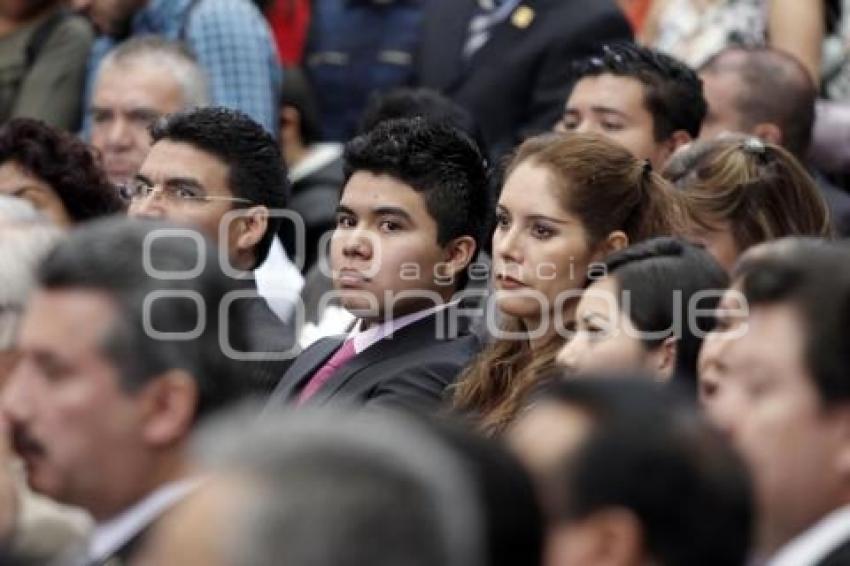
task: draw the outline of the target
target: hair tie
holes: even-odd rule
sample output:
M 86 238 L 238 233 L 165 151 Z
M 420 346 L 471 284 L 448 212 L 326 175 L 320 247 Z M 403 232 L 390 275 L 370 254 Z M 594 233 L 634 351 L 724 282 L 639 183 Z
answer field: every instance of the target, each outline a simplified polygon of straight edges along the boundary
M 741 143 L 741 149 L 749 153 L 760 155 L 764 155 L 767 149 L 763 141 L 756 137 L 748 137 Z

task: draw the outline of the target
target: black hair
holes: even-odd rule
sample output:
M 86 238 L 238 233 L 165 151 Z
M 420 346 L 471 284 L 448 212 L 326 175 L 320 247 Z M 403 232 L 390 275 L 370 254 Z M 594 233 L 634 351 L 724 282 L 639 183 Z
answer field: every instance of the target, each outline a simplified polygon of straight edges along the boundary
M 713 312 L 729 282 L 728 275 L 706 250 L 670 237 L 658 237 L 635 244 L 608 256 L 599 266 L 605 274 L 614 278 L 618 288 L 617 298 L 621 308 L 628 306 L 626 314 L 636 329 L 641 332 L 641 341 L 648 350 L 658 347 L 668 336 L 675 336 L 677 343 L 677 354 L 674 380 L 680 380 L 695 396 L 696 390 L 697 358 L 705 334 L 712 330 L 714 322 Z M 626 306 L 621 301 L 627 292 L 629 300 Z M 698 308 L 705 316 L 695 317 Z M 671 334 L 660 334 L 669 329 Z
M 220 324 L 218 306 L 234 286 L 234 281 L 221 272 L 216 246 L 192 231 L 197 239 L 186 236 L 167 236 L 166 230 L 175 230 L 175 225 L 157 221 L 121 218 L 112 218 L 93 222 L 74 231 L 47 256 L 38 273 L 39 285 L 47 290 L 86 289 L 105 293 L 114 301 L 116 316 L 112 330 L 103 345 L 103 351 L 119 370 L 122 388 L 130 392 L 137 391 L 152 379 L 170 369 L 185 369 L 194 379 L 200 392 L 196 417 L 202 417 L 232 401 L 239 390 L 236 379 L 238 372 L 231 359 L 223 353 L 219 341 Z M 237 338 L 244 335 L 245 316 L 238 303 L 231 306 L 227 323 Z M 199 265 L 199 275 L 188 279 L 157 275 L 153 270 L 181 273 L 191 272 Z M 206 322 L 195 337 L 170 338 L 166 333 L 191 333 L 205 318 Z M 234 347 L 244 352 L 245 346 L 237 341 Z M 200 298 L 200 304 L 188 298 L 187 294 Z
M 684 404 L 674 395 L 655 384 L 639 378 L 571 379 L 552 383 L 543 398 L 580 410 L 591 417 L 590 431 L 573 453 L 565 455 L 555 479 L 561 488 L 549 490 L 556 500 L 551 502 L 555 525 L 578 522 L 608 508 L 627 509 L 640 523 L 644 547 L 655 563 L 665 566 L 743 566 L 746 562 L 752 537 L 754 518 L 752 489 L 745 465 L 720 435 L 704 422 L 689 403 Z
M 383 93 L 374 93 L 370 98 L 362 115 L 358 129 L 358 134 L 366 133 L 383 121 L 395 119 L 421 117 L 433 122 L 443 123 L 454 127 L 464 132 L 475 141 L 483 155 L 487 155 L 482 133 L 474 117 L 464 108 L 435 90 L 427 88 L 410 88 L 402 87 Z
M 751 310 L 760 306 L 785 303 L 794 307 L 803 325 L 805 338 L 804 351 L 805 364 L 813 380 L 813 384 L 823 404 L 850 403 L 850 382 L 847 378 L 847 369 L 850 365 L 850 285 L 850 250 L 845 243 L 834 243 L 812 238 L 789 238 L 780 242 L 785 246 L 780 253 L 753 254 L 742 259 L 734 274 L 734 279 L 740 281 L 742 291 Z
M 33 119 L 19 118 L 11 120 L 0 128 L 0 164 L 12 162 L 29 174 L 45 182 L 59 198 L 69 217 L 76 223 L 123 211 L 125 206 L 116 188 L 111 183 L 89 147 L 72 135 L 49 126 L 43 122 Z
M 486 548 L 489 556 L 486 563 L 490 566 L 536 565 L 542 562 L 544 541 L 544 518 L 531 478 L 518 459 L 499 442 L 473 433 L 465 424 L 445 418 L 425 417 L 428 428 L 456 452 L 469 472 L 478 491 L 478 496 L 482 503 L 484 513 Z
M 289 106 L 298 111 L 300 119 L 299 124 L 299 132 L 305 147 L 321 141 L 321 119 L 318 105 L 311 86 L 307 77 L 300 67 L 286 67 L 284 71 L 285 77 L 280 97 L 280 107 Z
M 674 58 L 649 48 L 627 42 L 617 42 L 605 45 L 598 54 L 574 63 L 575 82 L 585 77 L 591 77 L 607 74 L 635 79 L 643 85 L 645 104 L 653 119 L 655 141 L 666 141 L 675 131 L 684 130 L 693 138 L 697 138 L 708 108 L 703 93 L 702 81 L 690 67 Z
M 262 126 L 240 111 L 219 107 L 205 107 L 170 115 L 154 123 L 151 128 L 153 143 L 163 140 L 186 143 L 219 159 L 228 167 L 229 186 L 235 197 L 246 199 L 257 205 L 265 206 L 272 210 L 280 210 L 287 206 L 290 188 L 286 171 L 277 142 Z M 264 262 L 282 220 L 270 217 L 265 234 L 256 247 L 255 267 Z
M 742 121 L 741 127 L 748 131 L 760 123 L 774 123 L 783 131 L 782 145 L 799 159 L 804 160 L 811 142 L 815 116 L 815 103 L 818 95 L 817 88 L 805 66 L 790 54 L 768 47 L 731 46 L 716 54 L 700 67 L 699 72 L 705 74 L 734 73 L 743 84 L 736 94 L 734 105 Z
M 480 251 L 488 215 L 488 172 L 485 160 L 477 146 L 468 135 L 449 125 L 420 118 L 407 118 L 381 122 L 373 129 L 347 143 L 344 155 L 346 181 L 357 171 L 366 171 L 376 175 L 385 174 L 409 186 L 423 196 L 429 214 L 437 224 L 437 243 L 442 246 L 459 236 L 473 236 Z

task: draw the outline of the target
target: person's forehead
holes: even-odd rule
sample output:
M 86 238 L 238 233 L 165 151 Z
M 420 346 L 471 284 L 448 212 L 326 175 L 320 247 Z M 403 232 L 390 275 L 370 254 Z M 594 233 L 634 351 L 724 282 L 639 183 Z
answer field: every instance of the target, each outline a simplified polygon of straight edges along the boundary
M 197 181 L 207 189 L 218 189 L 232 193 L 229 183 L 229 167 L 222 159 L 211 153 L 188 143 L 163 139 L 154 143 L 139 172 L 154 183 L 164 183 L 174 179 L 193 179 Z
M 746 327 L 741 337 L 732 343 L 728 351 L 730 365 L 743 370 L 756 370 L 775 363 L 787 369 L 802 369 L 805 364 L 804 356 L 805 338 L 803 323 L 794 306 L 785 302 L 766 305 L 749 305 L 749 314 L 746 320 Z M 783 345 L 778 349 L 777 344 Z
M 387 208 L 397 208 L 403 210 L 411 216 L 422 214 L 428 214 L 424 195 L 402 181 L 390 175 L 373 173 L 366 171 L 357 171 L 351 177 L 344 187 L 340 200 L 340 205 L 363 213 L 367 213 Z
M 23 348 L 50 349 L 69 353 L 99 345 L 110 329 L 115 319 L 116 311 L 115 303 L 109 295 L 102 291 L 83 289 L 39 289 L 31 297 L 23 316 L 19 338 L 19 346 Z
M 185 106 L 185 96 L 181 85 L 173 73 L 162 67 L 158 67 L 151 62 L 131 60 L 127 62 L 117 61 L 105 64 L 98 74 L 93 95 L 94 105 L 113 107 L 118 110 L 129 111 L 140 108 L 151 109 L 163 114 L 174 112 Z
M 637 78 L 607 73 L 582 77 L 576 84 L 567 102 L 567 108 L 580 103 L 586 105 L 610 106 L 614 108 L 645 108 L 645 86 Z

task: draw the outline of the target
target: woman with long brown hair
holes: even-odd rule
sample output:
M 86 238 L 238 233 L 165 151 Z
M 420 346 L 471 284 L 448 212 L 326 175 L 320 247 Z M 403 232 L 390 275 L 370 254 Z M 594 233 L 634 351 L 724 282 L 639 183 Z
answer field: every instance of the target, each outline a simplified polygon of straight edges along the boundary
M 563 344 L 564 327 L 570 325 L 572 312 L 590 266 L 610 253 L 640 240 L 673 233 L 678 212 L 671 189 L 647 162 L 639 161 L 618 144 L 595 134 L 572 134 L 535 137 L 522 144 L 507 169 L 506 178 L 497 206 L 493 248 L 494 301 L 503 320 L 492 341 L 461 376 L 453 392 L 453 408 L 474 417 L 483 431 L 496 435 L 511 422 L 524 395 L 553 367 L 556 353 Z

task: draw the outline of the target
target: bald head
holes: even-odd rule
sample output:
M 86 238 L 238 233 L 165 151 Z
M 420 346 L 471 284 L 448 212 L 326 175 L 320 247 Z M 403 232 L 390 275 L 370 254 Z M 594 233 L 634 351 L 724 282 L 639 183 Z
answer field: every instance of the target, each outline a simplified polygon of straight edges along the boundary
M 799 158 L 805 156 L 811 140 L 817 91 L 806 68 L 791 55 L 768 47 L 751 48 L 731 47 L 720 52 L 704 64 L 699 70 L 709 108 L 700 137 L 712 138 L 724 132 L 752 134 L 783 146 Z

